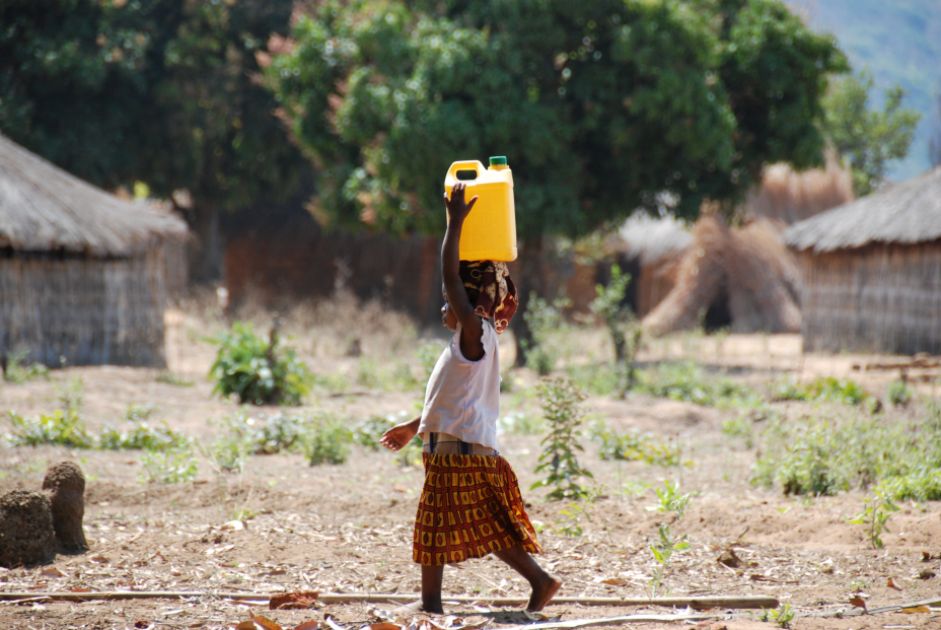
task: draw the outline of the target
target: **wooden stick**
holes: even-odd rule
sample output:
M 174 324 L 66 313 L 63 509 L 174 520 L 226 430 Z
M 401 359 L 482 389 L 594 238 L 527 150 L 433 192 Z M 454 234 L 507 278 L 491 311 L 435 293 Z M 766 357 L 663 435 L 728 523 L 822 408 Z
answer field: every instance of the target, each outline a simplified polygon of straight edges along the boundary
M 512 627 L 507 630 L 537 630 L 574 629 L 600 625 L 612 625 L 633 622 L 647 622 L 696 621 L 703 621 L 716 618 L 715 616 L 703 615 L 691 615 L 681 614 L 677 615 L 640 614 L 592 619 L 579 619 L 562 622 L 544 622 L 534 623 Z
M 663 597 L 648 598 L 588 597 L 560 596 L 553 599 L 553 603 L 562 604 L 602 605 L 617 607 L 642 606 L 688 607 L 698 610 L 713 608 L 739 609 L 776 608 L 779 604 L 777 598 L 762 596 Z M 211 598 L 267 601 L 270 597 L 281 593 L 259 593 L 196 591 L 101 591 L 97 592 L 38 592 L 0 593 L 0 601 L 30 598 L 43 598 L 60 601 L 116 600 L 125 599 L 160 599 Z M 409 603 L 420 599 L 420 595 L 395 593 L 320 593 L 317 600 L 326 603 L 369 602 L 400 602 Z M 494 605 L 523 605 L 529 602 L 527 597 L 492 597 L 454 596 L 442 598 L 446 601 L 465 602 L 482 602 Z

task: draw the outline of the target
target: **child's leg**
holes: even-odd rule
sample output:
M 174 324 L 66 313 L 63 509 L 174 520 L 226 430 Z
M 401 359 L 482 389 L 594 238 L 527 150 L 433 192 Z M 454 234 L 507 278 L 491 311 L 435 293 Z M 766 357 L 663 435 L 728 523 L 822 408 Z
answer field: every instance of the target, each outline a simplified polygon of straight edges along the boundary
M 495 555 L 523 576 L 530 584 L 532 588 L 532 594 L 527 607 L 527 611 L 539 611 L 548 604 L 561 586 L 561 581 L 547 573 L 521 546 L 517 545 L 509 549 L 495 552 Z
M 426 612 L 443 614 L 443 608 L 441 598 L 441 594 L 444 565 L 421 565 L 422 609 Z

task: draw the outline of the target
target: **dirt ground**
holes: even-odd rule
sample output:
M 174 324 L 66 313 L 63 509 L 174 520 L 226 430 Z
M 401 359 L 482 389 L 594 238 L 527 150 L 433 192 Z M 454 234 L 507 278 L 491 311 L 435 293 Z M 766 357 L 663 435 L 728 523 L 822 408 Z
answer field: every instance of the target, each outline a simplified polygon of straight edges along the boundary
M 941 597 L 941 577 L 922 578 L 928 568 L 941 576 L 941 503 L 907 504 L 892 518 L 884 549 L 873 550 L 862 527 L 847 522 L 862 510 L 865 494 L 855 492 L 810 500 L 752 486 L 748 480 L 757 451 L 721 432 L 724 412 L 683 402 L 633 395 L 624 400 L 596 397 L 585 402 L 591 416 L 619 429 L 636 428 L 681 444 L 686 465 L 676 468 L 600 460 L 596 445 L 585 440 L 584 465 L 595 473 L 596 500 L 578 507 L 546 501 L 543 490 L 531 490 L 541 436 L 505 432 L 501 449 L 516 471 L 545 549 L 540 562 L 563 580 L 562 597 L 648 597 L 656 564 L 649 550 L 664 515 L 650 509 L 656 499 L 651 489 L 672 478 L 694 496 L 684 517 L 671 526 L 688 537 L 690 548 L 672 559 L 656 595 L 768 595 L 790 605 L 797 614 L 790 627 L 804 629 L 941 628 L 941 611 L 858 615 L 848 599 L 860 591 L 871 608 Z M 393 455 L 356 446 L 346 464 L 311 467 L 299 454 L 252 455 L 241 474 L 220 474 L 202 460 L 196 481 L 172 485 L 143 482 L 140 451 L 70 450 L 62 447 L 0 447 L 0 493 L 16 488 L 39 489 L 46 466 L 66 458 L 78 462 L 87 477 L 85 531 L 92 550 L 82 555 L 59 555 L 52 565 L 0 570 L 0 593 L 55 591 L 193 591 L 267 594 L 285 591 L 413 594 L 419 592 L 419 573 L 410 556 L 412 522 L 422 478 L 421 468 L 401 465 Z M 80 379 L 83 393 L 81 415 L 92 430 L 120 422 L 130 405 L 154 405 L 154 418 L 206 444 L 220 431 L 219 420 L 239 411 L 237 403 L 214 396 L 206 376 L 215 349 L 205 336 L 222 330 L 222 320 L 212 310 L 192 308 L 169 313 L 168 361 L 175 383 L 154 369 L 78 367 L 52 371 L 49 378 L 15 385 L 0 382 L 0 409 L 29 416 L 55 409 L 63 387 Z M 338 320 L 336 313 L 286 319 L 290 340 L 319 375 L 347 375 L 353 385 L 340 392 L 318 386 L 298 412 L 328 410 L 355 423 L 376 414 L 414 413 L 422 391 L 356 386 L 356 372 L 413 360 L 416 332 L 405 323 L 364 308 Z M 9 628 L 226 628 L 260 613 L 291 629 L 303 620 L 330 617 L 345 628 L 359 628 L 398 603 L 321 604 L 316 610 L 267 610 L 264 603 L 213 597 L 197 599 L 138 599 L 73 603 L 38 600 L 0 603 L 0 624 Z M 798 336 L 686 336 L 650 342 L 639 357 L 645 361 L 687 357 L 753 384 L 782 376 L 849 375 L 880 395 L 896 373 L 852 371 L 852 365 L 892 360 L 892 356 L 802 356 Z M 491 557 L 445 569 L 445 608 L 468 623 L 487 620 L 496 628 L 531 623 L 512 608 L 489 605 L 491 596 L 528 596 L 525 582 Z M 702 622 L 623 622 L 620 628 L 773 628 L 756 610 L 710 610 Z M 547 617 L 566 621 L 632 614 L 684 612 L 652 607 L 618 607 L 561 603 L 546 608 Z M 513 370 L 514 391 L 504 396 L 504 412 L 538 414 L 538 400 L 530 393 L 537 378 L 527 370 Z M 571 360 L 605 353 L 604 336 L 600 331 L 573 333 Z M 743 564 L 731 569 L 716 560 L 731 545 Z M 512 362 L 512 343 L 504 338 L 503 366 Z M 785 413 L 799 415 L 807 403 L 787 403 Z M 447 603 L 447 596 L 476 597 L 476 602 Z M 920 386 L 923 395 L 935 395 L 936 381 Z M 355 337 L 339 328 L 345 329 L 371 331 Z M 360 347 L 362 356 L 349 356 L 351 345 Z M 4 418 L 0 433 L 10 430 Z

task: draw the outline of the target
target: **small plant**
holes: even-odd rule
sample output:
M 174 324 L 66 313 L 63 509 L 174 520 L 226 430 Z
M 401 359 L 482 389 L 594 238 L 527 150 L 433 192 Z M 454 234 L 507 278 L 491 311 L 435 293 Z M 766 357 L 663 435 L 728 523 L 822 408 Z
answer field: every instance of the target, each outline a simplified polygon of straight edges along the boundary
M 251 450 L 250 444 L 244 437 L 234 433 L 226 433 L 212 442 L 206 454 L 218 472 L 229 473 L 241 473 L 244 469 Z
M 756 393 L 725 378 L 706 376 L 700 367 L 690 361 L 680 363 L 662 363 L 651 369 L 642 371 L 638 376 L 637 390 L 650 395 L 703 405 L 724 408 L 738 408 L 744 406 L 754 406 L 759 398 Z
M 791 623 L 795 618 L 795 613 L 792 607 L 788 603 L 784 603 L 779 608 L 775 609 L 765 610 L 761 617 L 761 621 L 774 623 L 781 628 L 791 628 Z
M 828 376 L 817 378 L 807 384 L 802 384 L 791 381 L 786 381 L 778 384 L 772 392 L 772 400 L 792 400 L 838 402 L 851 405 L 861 405 L 871 397 L 858 383 L 850 379 L 842 379 Z
M 666 466 L 678 466 L 681 462 L 681 452 L 679 448 L 658 440 L 652 436 L 639 433 L 635 431 L 621 433 L 615 432 L 600 422 L 592 428 L 591 435 L 594 440 L 598 442 L 600 447 L 599 454 L 602 459 L 609 460 L 640 461 L 648 464 Z
M 36 446 L 46 444 L 53 444 L 75 448 L 93 448 L 95 444 L 93 438 L 89 433 L 75 408 L 70 408 L 66 410 L 56 410 L 49 414 L 41 414 L 36 418 L 26 418 L 10 411 L 8 417 L 12 425 L 12 432 L 9 436 L 9 442 L 15 446 Z
M 164 451 L 184 446 L 188 441 L 186 437 L 172 430 L 165 423 L 161 426 L 152 426 L 146 422 L 142 422 L 124 431 L 111 427 L 107 428 L 99 435 L 98 442 L 99 448 L 107 450 L 133 450 Z
M 285 451 L 293 451 L 300 447 L 307 430 L 305 419 L 300 416 L 283 413 L 276 413 L 258 421 L 248 423 L 247 439 L 251 452 L 255 454 L 273 454 Z
M 615 354 L 615 363 L 620 374 L 618 393 L 622 399 L 636 382 L 636 356 L 640 348 L 641 330 L 630 308 L 625 302 L 626 292 L 631 280 L 630 274 L 622 273 L 620 267 L 616 264 L 611 267 L 611 277 L 607 286 L 596 284 L 596 296 L 590 304 L 590 310 L 602 319 L 610 335 Z
M 307 436 L 304 445 L 304 451 L 310 465 L 331 464 L 343 464 L 347 459 L 350 452 L 350 445 L 353 440 L 353 434 L 340 420 L 333 418 L 326 418 L 317 426 L 313 428 Z
M 13 384 L 21 384 L 37 378 L 48 378 L 48 369 L 45 365 L 38 363 L 27 363 L 28 352 L 22 350 L 15 351 L 6 357 L 6 363 L 2 373 L 4 381 Z
M 867 501 L 865 505 L 864 511 L 849 521 L 850 523 L 866 526 L 870 543 L 874 549 L 880 549 L 884 547 L 884 543 L 881 537 L 883 533 L 888 531 L 887 523 L 893 513 L 900 509 L 885 492 L 877 489 Z
M 689 544 L 685 537 L 677 538 L 671 529 L 669 525 L 661 523 L 658 527 L 658 540 L 649 547 L 652 555 L 657 564 L 650 582 L 651 592 L 654 596 L 661 585 L 668 567 L 674 555 L 687 549 Z
M 267 341 L 256 335 L 249 324 L 235 323 L 229 331 L 219 339 L 219 348 L 209 373 L 216 383 L 214 392 L 227 396 L 235 394 L 241 403 L 248 403 L 257 405 L 276 404 L 298 405 L 309 390 L 313 377 L 306 365 L 298 359 L 293 349 L 284 347 L 279 343 L 277 328 L 273 326 Z
M 662 513 L 674 513 L 676 519 L 682 518 L 692 497 L 690 493 L 680 493 L 680 487 L 678 482 L 664 481 L 663 486 L 654 490 L 659 503 L 651 508 Z
M 592 474 L 577 461 L 576 452 L 584 450 L 578 440 L 578 433 L 583 421 L 583 413 L 579 406 L 586 396 L 566 378 L 551 378 L 540 383 L 539 390 L 543 414 L 549 426 L 549 434 L 542 440 L 543 450 L 539 458 L 535 473 L 546 472 L 548 477 L 533 484 L 533 488 L 548 486 L 553 488 L 546 497 L 552 500 L 580 500 L 589 496 L 589 490 L 579 483 L 579 478 L 591 478 Z
M 559 528 L 559 532 L 564 535 L 572 537 L 580 537 L 584 532 L 582 525 L 582 519 L 588 517 L 588 512 L 582 504 L 576 502 L 568 503 L 568 504 L 560 510 L 559 514 L 564 520 Z
M 890 403 L 896 407 L 906 407 L 911 401 L 912 397 L 912 393 L 907 383 L 903 378 L 890 383 L 887 389 L 887 397 Z
M 166 451 L 146 452 L 141 459 L 144 470 L 143 477 L 145 481 L 169 484 L 184 483 L 193 480 L 198 472 L 198 466 L 189 447 L 184 447 Z

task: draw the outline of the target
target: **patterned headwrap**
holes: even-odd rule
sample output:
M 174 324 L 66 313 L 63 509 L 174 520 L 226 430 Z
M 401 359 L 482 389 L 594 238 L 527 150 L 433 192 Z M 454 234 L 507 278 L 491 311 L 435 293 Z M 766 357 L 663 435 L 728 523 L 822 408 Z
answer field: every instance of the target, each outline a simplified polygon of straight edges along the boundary
M 511 279 L 505 262 L 483 261 L 465 261 L 461 260 L 459 270 L 460 276 L 475 313 L 492 321 L 497 334 L 504 332 L 517 309 L 518 301 L 515 285 Z

